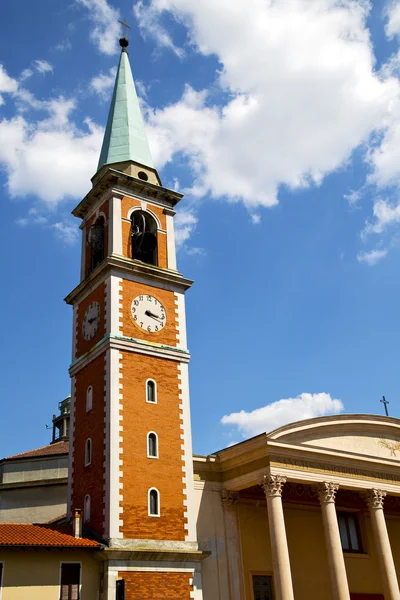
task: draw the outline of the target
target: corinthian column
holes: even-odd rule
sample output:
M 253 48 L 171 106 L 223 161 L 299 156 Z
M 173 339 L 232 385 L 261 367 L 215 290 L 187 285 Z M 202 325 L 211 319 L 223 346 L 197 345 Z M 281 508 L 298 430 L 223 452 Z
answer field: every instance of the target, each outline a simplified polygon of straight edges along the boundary
M 350 600 L 350 596 L 345 565 L 338 524 L 335 506 L 335 498 L 339 485 L 331 482 L 324 482 L 315 487 L 321 505 L 323 522 L 330 574 L 331 582 L 332 586 L 333 600 Z
M 284 519 L 282 503 L 282 490 L 287 478 L 277 475 L 264 475 L 260 482 L 266 497 L 267 505 L 273 565 L 274 585 L 276 600 L 294 600 L 293 588 L 287 540 Z
M 385 520 L 383 509 L 383 502 L 387 492 L 379 489 L 370 489 L 364 496 L 369 508 L 374 540 L 378 555 L 380 570 L 384 591 L 385 600 L 400 600 L 400 595 L 396 572 Z
M 227 552 L 230 593 L 230 600 L 242 600 L 244 597 L 243 585 L 242 564 L 240 537 L 237 514 L 238 493 L 224 489 L 221 493 L 221 497 L 223 505 L 226 540 L 227 546 L 226 545 Z

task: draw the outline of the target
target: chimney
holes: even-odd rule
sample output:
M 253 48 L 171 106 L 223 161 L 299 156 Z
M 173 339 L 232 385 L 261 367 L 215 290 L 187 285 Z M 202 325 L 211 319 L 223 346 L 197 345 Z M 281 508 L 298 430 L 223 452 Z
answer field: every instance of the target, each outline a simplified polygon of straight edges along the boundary
M 76 538 L 81 538 L 82 536 L 82 510 L 80 509 L 73 509 L 72 514 L 72 522 L 73 536 Z

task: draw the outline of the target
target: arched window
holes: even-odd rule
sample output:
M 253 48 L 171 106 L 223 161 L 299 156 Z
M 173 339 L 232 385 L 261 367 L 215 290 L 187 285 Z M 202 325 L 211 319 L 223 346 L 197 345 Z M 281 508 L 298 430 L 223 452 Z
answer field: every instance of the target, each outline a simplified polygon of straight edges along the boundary
M 87 494 L 84 499 L 84 523 L 88 523 L 90 520 L 91 500 L 90 496 L 91 495 Z
M 152 432 L 150 432 L 147 436 L 147 456 L 150 458 L 158 458 L 158 437 L 156 433 Z
M 134 211 L 131 216 L 131 232 L 132 254 L 132 258 L 152 265 L 157 266 L 157 224 L 155 220 L 148 212 L 142 211 Z
M 153 379 L 148 379 L 146 382 L 146 401 L 150 403 L 157 403 L 157 394 L 156 383 Z
M 87 466 L 91 464 L 92 456 L 92 441 L 89 437 L 86 441 L 85 446 L 85 466 Z
M 160 516 L 160 508 L 159 493 L 157 489 L 153 488 L 151 488 L 148 493 L 148 510 L 149 516 Z
M 105 238 L 104 233 L 105 221 L 103 216 L 100 216 L 96 221 L 91 227 L 89 231 L 90 257 L 90 272 L 94 270 L 104 259 L 105 255 Z
M 91 409 L 92 411 L 93 401 L 93 390 L 92 386 L 90 386 L 87 388 L 86 397 L 86 412 L 89 412 Z

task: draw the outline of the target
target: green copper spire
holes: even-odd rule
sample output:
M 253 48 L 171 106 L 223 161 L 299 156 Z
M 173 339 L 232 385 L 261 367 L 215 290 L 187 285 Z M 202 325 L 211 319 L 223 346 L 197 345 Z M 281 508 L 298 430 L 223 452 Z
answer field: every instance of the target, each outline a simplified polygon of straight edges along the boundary
M 122 50 L 104 137 L 98 166 L 98 170 L 106 164 L 128 161 L 134 161 L 150 168 L 154 167 L 145 131 L 144 123 L 141 113 L 126 48 L 128 40 L 123 37 L 120 41 Z

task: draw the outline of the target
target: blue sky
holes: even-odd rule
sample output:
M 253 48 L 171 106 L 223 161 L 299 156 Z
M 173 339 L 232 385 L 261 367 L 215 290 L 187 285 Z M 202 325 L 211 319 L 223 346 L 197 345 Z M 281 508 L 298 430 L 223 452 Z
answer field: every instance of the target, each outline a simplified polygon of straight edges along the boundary
M 0 457 L 46 444 L 51 439 L 45 425 L 69 391 L 68 367 L 71 354 L 71 311 L 62 301 L 79 280 L 78 222 L 69 213 L 89 189 L 98 158 L 118 56 L 119 18 L 125 17 L 131 25 L 130 61 L 141 99 L 153 156 L 165 186 L 176 187 L 185 193 L 177 217 L 180 271 L 196 281 L 187 298 L 188 335 L 192 358 L 190 375 L 194 452 L 207 453 L 294 419 L 340 412 L 383 413 L 382 393 L 389 399 L 390 415 L 399 416 L 398 348 L 400 181 L 400 2 L 370 3 L 365 0 L 218 0 L 160 0 L 111 3 L 104 0 L 43 0 L 39 3 L 14 0 L 0 26 L 0 155 L 2 275 L 2 417 L 0 421 Z

